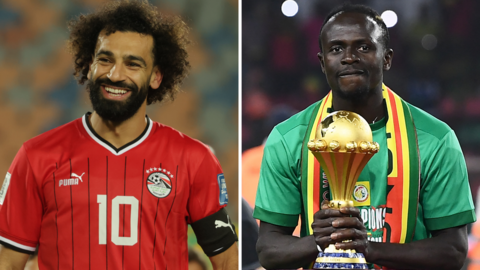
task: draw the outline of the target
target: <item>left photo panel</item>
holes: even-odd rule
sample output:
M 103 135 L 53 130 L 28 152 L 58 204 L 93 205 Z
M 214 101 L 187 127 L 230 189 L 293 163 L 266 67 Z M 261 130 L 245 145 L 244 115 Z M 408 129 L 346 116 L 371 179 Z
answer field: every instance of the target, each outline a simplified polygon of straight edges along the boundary
M 238 269 L 239 252 L 238 115 L 239 50 L 238 41 L 238 0 L 212 0 L 204 1 L 180 0 L 105 1 L 89 0 L 67 1 L 7 1 L 0 4 L 0 75 L 0 111 L 4 116 L 0 128 L 0 269 L 172 269 L 199 270 Z

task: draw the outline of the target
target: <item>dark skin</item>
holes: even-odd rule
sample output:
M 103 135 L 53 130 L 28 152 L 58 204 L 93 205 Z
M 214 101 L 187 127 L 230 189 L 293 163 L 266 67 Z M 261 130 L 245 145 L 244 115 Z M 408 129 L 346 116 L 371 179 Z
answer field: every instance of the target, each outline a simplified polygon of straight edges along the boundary
M 333 243 L 337 249 L 353 249 L 364 254 L 367 261 L 393 269 L 413 269 L 424 270 L 428 269 L 445 270 L 461 269 L 465 260 L 468 247 L 466 225 L 431 232 L 431 238 L 404 244 L 371 242 L 367 240 L 367 231 L 361 219 L 359 209 L 353 208 L 331 209 L 324 203 L 316 214 L 312 223 L 313 235 L 300 238 L 291 235 L 295 228 L 279 226 L 261 221 L 257 249 L 261 264 L 267 268 L 299 268 L 313 262 L 318 254 L 317 245 L 324 249 Z M 355 112 L 361 115 L 370 123 L 384 117 L 382 90 L 383 72 L 390 69 L 394 51 L 385 47 L 380 39 L 382 32 L 378 25 L 363 14 L 355 13 L 342 13 L 330 19 L 324 27 L 321 38 L 322 52 L 318 55 L 324 73 L 333 93 L 333 105 L 335 110 L 346 110 Z M 343 240 L 353 240 L 344 244 Z

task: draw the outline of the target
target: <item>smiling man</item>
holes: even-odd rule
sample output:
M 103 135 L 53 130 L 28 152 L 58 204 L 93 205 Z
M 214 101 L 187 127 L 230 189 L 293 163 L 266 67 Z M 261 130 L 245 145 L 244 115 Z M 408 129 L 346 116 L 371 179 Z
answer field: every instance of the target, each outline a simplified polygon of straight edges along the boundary
M 327 16 L 320 34 L 319 42 L 321 51 L 318 55 L 323 72 L 332 90 L 327 96 L 273 129 L 266 143 L 261 169 L 254 217 L 261 220 L 257 249 L 262 265 L 267 268 L 290 268 L 309 267 L 320 251 L 333 244 L 340 249 L 354 249 L 364 254 L 371 268 L 402 269 L 460 269 L 465 261 L 467 249 L 467 236 L 466 225 L 476 220 L 464 158 L 455 134 L 446 124 L 423 111 L 405 102 L 383 83 L 383 72 L 390 69 L 393 57 L 393 50 L 389 48 L 389 37 L 388 30 L 378 13 L 368 7 L 348 4 L 337 8 Z M 368 163 L 358 178 L 357 191 L 352 196 L 355 207 L 336 210 L 329 208 L 327 203 L 331 199 L 328 183 L 321 167 L 309 165 L 317 162 L 309 151 L 306 145 L 320 121 L 314 121 L 338 110 L 353 111 L 363 116 L 370 124 L 374 141 L 380 143 L 380 150 Z M 302 219 L 301 238 L 292 236 L 300 214 Z
M 110 2 L 98 12 L 82 16 L 70 22 L 70 48 L 74 56 L 75 70 L 79 83 L 86 83 L 94 111 L 74 121 L 29 140 L 22 146 L 9 169 L 0 194 L 0 269 L 23 269 L 30 254 L 38 248 L 39 269 L 188 269 L 187 225 L 191 224 L 199 243 L 210 258 L 214 269 L 237 269 L 238 257 L 236 232 L 225 210 L 228 200 L 224 176 L 218 161 L 207 146 L 169 127 L 152 121 L 146 115 L 146 105 L 174 97 L 189 67 L 185 50 L 187 27 L 180 19 L 162 17 L 154 7 L 142 1 Z

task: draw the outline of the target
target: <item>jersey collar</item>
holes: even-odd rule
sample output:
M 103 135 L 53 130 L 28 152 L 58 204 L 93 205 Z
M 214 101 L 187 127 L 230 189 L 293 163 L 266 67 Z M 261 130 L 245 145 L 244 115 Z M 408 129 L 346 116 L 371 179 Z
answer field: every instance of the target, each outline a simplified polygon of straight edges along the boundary
M 128 143 L 119 148 L 117 148 L 97 134 L 90 124 L 88 118 L 91 112 L 87 112 L 82 118 L 82 122 L 85 129 L 88 134 L 92 139 L 105 148 L 113 154 L 117 156 L 121 155 L 134 148 L 143 142 L 147 138 L 151 131 L 152 125 L 151 121 L 148 116 L 146 116 L 147 124 L 144 130 L 140 136 Z

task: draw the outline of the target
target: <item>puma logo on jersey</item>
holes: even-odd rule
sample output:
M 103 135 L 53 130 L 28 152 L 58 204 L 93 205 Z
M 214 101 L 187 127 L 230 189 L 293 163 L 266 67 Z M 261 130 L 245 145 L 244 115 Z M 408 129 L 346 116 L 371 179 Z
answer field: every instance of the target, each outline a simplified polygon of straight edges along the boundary
M 77 178 L 82 182 L 83 182 L 82 177 L 84 174 L 84 173 L 80 176 L 76 175 L 78 174 L 72 173 L 72 176 Z
M 234 234 L 235 234 L 235 233 L 232 226 L 231 227 L 230 221 L 228 217 L 228 216 L 227 214 L 227 219 L 228 223 L 226 223 L 220 220 L 215 220 L 215 228 L 226 227 L 230 227 L 230 228 Z
M 83 173 L 80 176 L 74 173 L 72 173 L 72 178 L 59 180 L 59 187 L 64 186 L 78 185 L 79 183 L 79 179 L 82 183 L 83 182 L 82 178 L 85 173 Z

